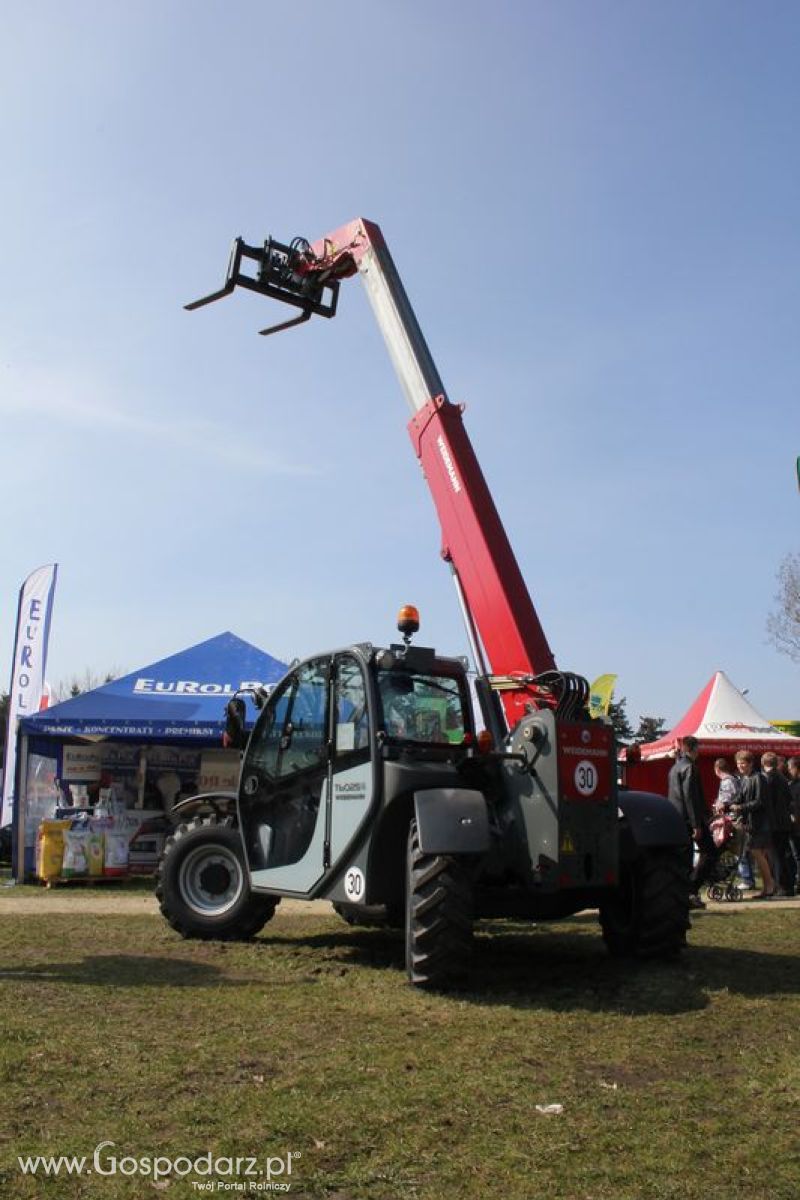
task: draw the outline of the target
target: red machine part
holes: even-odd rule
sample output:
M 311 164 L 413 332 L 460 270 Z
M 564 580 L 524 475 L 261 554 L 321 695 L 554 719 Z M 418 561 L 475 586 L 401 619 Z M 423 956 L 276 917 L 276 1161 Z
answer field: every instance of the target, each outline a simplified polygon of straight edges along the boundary
M 577 803 L 604 805 L 608 803 L 615 782 L 611 775 L 615 765 L 612 742 L 612 731 L 608 726 L 595 722 L 589 724 L 560 722 L 557 728 L 557 746 L 560 795 L 566 800 Z
M 374 223 L 362 218 L 357 218 L 313 243 L 312 244 L 307 269 L 313 273 L 336 278 L 346 278 L 356 273 L 360 261 L 371 248 L 377 251 L 388 249 L 379 227 Z
M 463 422 L 461 407 L 438 395 L 409 422 L 408 429 L 435 503 L 442 531 L 442 557 L 455 566 L 489 662 L 495 674 L 537 674 L 557 667 Z M 505 690 L 501 696 L 510 728 L 524 715 L 532 700 L 531 690 L 521 683 L 519 690 Z
M 321 280 L 342 279 L 361 271 L 379 273 L 385 282 L 388 304 L 377 314 L 400 375 L 407 371 L 406 393 L 415 412 L 407 428 L 433 497 L 442 530 L 442 555 L 455 569 L 462 592 L 493 674 L 520 677 L 518 688 L 510 681 L 500 694 L 510 728 L 532 707 L 554 706 L 558 698 L 546 688 L 538 688 L 523 679 L 558 669 L 462 420 L 463 406 L 451 403 L 445 395 L 420 391 L 420 386 L 439 379 L 379 227 L 359 218 L 313 243 L 308 254 L 296 268 L 299 273 L 312 273 Z

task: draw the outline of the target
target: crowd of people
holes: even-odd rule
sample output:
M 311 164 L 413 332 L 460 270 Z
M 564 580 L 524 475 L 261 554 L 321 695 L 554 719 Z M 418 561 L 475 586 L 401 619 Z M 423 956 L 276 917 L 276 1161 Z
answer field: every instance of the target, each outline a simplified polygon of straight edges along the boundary
M 800 894 L 800 757 L 787 759 L 770 751 L 761 754 L 759 763 L 751 751 L 743 749 L 736 752 L 733 766 L 727 758 L 718 758 L 713 765 L 719 788 L 711 806 L 707 803 L 697 763 L 699 744 L 696 738 L 690 736 L 679 739 L 676 759 L 669 776 L 668 797 L 686 822 L 696 849 L 690 880 L 690 906 L 704 909 L 705 904 L 700 895 L 701 886 L 716 881 L 720 849 L 712 833 L 712 825 L 731 825 L 741 834 L 739 872 L 745 889 L 756 892 L 756 870 L 760 879 L 760 888 L 754 899 L 781 899 Z

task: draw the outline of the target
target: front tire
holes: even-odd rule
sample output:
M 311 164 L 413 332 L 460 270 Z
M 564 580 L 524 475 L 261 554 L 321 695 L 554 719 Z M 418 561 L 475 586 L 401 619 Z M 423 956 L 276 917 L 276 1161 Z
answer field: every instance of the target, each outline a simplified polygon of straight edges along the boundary
M 173 929 L 184 937 L 227 941 L 248 940 L 261 930 L 274 914 L 279 898 L 254 895 L 249 890 L 240 835 L 232 817 L 203 816 L 179 826 L 167 841 L 158 867 L 156 893 L 162 914 Z
M 408 978 L 415 986 L 444 990 L 465 975 L 472 950 L 473 930 L 473 891 L 470 878 L 464 864 L 456 857 L 444 855 L 426 855 L 421 850 L 416 822 L 412 822 L 409 832 L 407 861 L 406 914 L 406 965 Z
M 674 957 L 684 948 L 689 924 L 689 882 L 685 847 L 640 848 L 634 858 L 621 864 L 620 884 L 600 908 L 600 919 L 604 938 L 611 955 L 647 959 Z

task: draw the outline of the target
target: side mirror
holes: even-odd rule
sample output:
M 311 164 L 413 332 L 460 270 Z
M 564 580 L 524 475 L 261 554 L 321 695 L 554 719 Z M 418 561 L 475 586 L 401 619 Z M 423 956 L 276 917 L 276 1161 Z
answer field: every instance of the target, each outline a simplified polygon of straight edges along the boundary
M 237 749 L 243 749 L 247 741 L 247 734 L 245 728 L 246 708 L 244 700 L 239 697 L 233 697 L 226 705 L 226 718 L 224 740 L 226 746 Z

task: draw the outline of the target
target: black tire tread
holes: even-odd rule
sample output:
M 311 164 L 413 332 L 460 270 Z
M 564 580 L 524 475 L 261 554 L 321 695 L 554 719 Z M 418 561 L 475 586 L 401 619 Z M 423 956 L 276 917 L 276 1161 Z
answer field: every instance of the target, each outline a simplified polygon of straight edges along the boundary
M 409 874 L 407 924 L 407 971 L 409 979 L 415 986 L 439 989 L 446 988 L 464 976 L 472 950 L 473 934 L 473 902 L 471 881 L 463 864 L 451 856 L 422 854 L 416 824 L 412 822 L 409 838 Z
M 612 955 L 650 959 L 675 957 L 686 944 L 686 932 L 689 927 L 689 883 L 685 849 L 680 847 L 641 848 L 635 860 L 624 868 L 631 872 L 632 906 L 621 920 L 619 908 L 613 901 L 600 907 L 600 918 L 604 939 Z
M 178 825 L 166 842 L 157 869 L 155 893 L 162 915 L 170 926 L 184 938 L 230 942 L 250 940 L 264 927 L 274 914 L 280 898 L 249 894 L 241 900 L 225 922 L 203 923 L 203 919 L 184 909 L 172 876 L 176 872 L 181 855 L 187 847 L 186 840 L 205 828 L 212 837 L 219 830 L 233 831 L 236 827 L 236 820 L 231 816 L 204 815 Z

